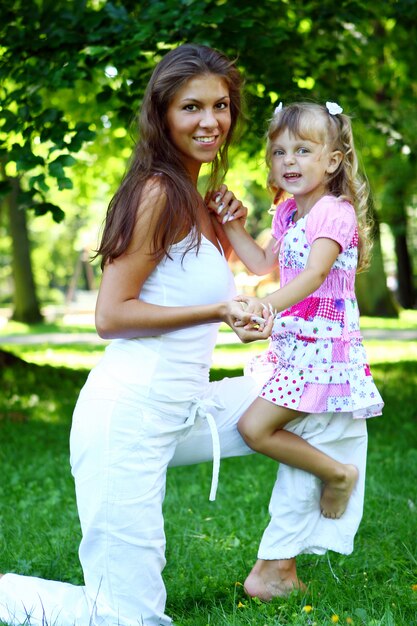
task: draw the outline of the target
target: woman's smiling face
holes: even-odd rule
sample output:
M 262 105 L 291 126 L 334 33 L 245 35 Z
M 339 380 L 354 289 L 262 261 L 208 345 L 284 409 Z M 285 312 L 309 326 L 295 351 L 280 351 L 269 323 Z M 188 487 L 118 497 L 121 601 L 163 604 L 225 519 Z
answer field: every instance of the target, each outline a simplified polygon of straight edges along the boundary
M 219 149 L 226 139 L 231 125 L 231 120 L 229 90 L 226 82 L 222 77 L 212 74 L 205 74 L 188 80 L 176 93 L 168 108 L 166 119 L 171 140 L 181 154 L 182 161 L 192 177 L 196 179 L 202 164 L 213 161 Z

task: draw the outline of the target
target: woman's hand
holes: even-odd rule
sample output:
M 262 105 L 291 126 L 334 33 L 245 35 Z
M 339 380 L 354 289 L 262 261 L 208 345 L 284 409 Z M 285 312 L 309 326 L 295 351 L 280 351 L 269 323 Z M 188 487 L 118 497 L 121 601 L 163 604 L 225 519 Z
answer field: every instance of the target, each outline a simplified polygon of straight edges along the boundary
M 270 335 L 272 331 L 274 316 L 269 313 L 265 313 L 265 309 L 262 309 L 264 315 L 255 315 L 253 312 L 245 310 L 242 305 L 245 302 L 234 300 L 226 303 L 226 313 L 223 320 L 234 330 L 243 343 L 247 343 L 262 339 L 267 339 Z
M 223 225 L 234 221 L 239 220 L 242 226 L 245 224 L 248 212 L 247 208 L 243 204 L 234 194 L 232 191 L 228 190 L 227 186 L 223 184 L 217 191 L 208 193 L 205 198 L 206 204 L 210 212 L 214 213 L 218 222 Z

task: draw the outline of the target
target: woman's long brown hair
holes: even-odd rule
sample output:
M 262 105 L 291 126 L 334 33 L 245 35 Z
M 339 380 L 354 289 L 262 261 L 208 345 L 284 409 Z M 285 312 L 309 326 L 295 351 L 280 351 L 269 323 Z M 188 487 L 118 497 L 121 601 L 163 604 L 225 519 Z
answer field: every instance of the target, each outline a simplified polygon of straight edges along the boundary
M 169 254 L 170 246 L 186 232 L 192 232 L 193 236 L 187 251 L 199 245 L 201 240 L 201 230 L 196 217 L 201 198 L 182 162 L 179 152 L 170 139 L 166 118 L 168 107 L 178 90 L 189 80 L 198 76 L 210 74 L 221 77 L 228 85 L 230 100 L 231 126 L 226 140 L 212 163 L 208 189 L 215 189 L 221 182 L 228 168 L 227 152 L 241 113 L 241 98 L 242 78 L 234 63 L 221 53 L 209 47 L 192 44 L 184 44 L 166 54 L 156 67 L 151 77 L 144 95 L 139 118 L 139 139 L 133 153 L 128 170 L 118 190 L 110 202 L 107 212 L 102 238 L 96 256 L 102 255 L 102 266 L 123 254 L 130 242 L 137 217 L 137 212 L 145 184 L 156 175 L 165 192 L 167 200 L 154 235 L 153 244 L 153 255 L 158 261 Z

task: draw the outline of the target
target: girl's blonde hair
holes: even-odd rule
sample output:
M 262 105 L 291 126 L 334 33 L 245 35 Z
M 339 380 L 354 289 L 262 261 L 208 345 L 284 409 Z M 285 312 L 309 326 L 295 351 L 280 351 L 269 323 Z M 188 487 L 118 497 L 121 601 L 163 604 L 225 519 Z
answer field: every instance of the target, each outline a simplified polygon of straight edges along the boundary
M 331 115 L 325 106 L 313 103 L 293 103 L 276 112 L 270 123 L 267 134 L 266 160 L 269 170 L 267 182 L 269 187 L 273 192 L 277 201 L 281 200 L 285 192 L 277 186 L 272 177 L 271 167 L 272 161 L 272 145 L 277 136 L 287 129 L 290 134 L 322 144 L 330 151 L 338 150 L 343 154 L 343 158 L 339 166 L 334 173 L 327 175 L 326 186 L 329 194 L 348 201 L 353 205 L 357 216 L 359 241 L 358 248 L 358 271 L 366 268 L 369 264 L 372 245 L 371 240 L 372 223 L 368 215 L 368 201 L 369 191 L 366 179 L 361 177 L 358 172 L 358 160 L 354 145 L 351 121 L 347 115 L 341 114 Z

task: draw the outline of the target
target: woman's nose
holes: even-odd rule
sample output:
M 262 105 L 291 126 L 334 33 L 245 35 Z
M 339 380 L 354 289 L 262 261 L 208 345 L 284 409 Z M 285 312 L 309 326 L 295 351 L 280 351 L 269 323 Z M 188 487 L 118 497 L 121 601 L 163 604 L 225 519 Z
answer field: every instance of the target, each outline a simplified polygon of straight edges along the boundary
M 205 109 L 203 112 L 202 117 L 200 121 L 200 126 L 207 128 L 205 127 L 211 128 L 216 127 L 218 124 L 216 116 L 215 116 L 213 111 L 210 107 L 210 109 Z

